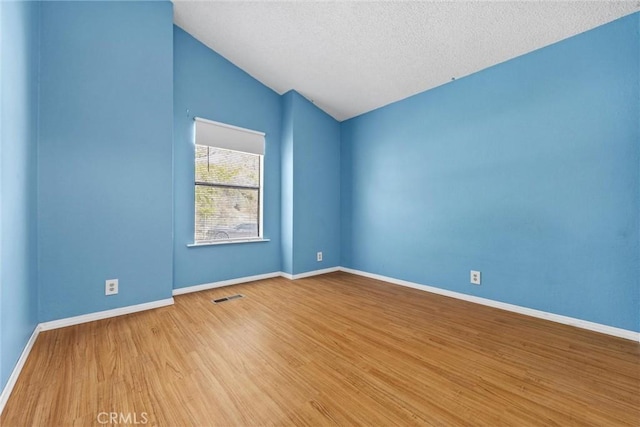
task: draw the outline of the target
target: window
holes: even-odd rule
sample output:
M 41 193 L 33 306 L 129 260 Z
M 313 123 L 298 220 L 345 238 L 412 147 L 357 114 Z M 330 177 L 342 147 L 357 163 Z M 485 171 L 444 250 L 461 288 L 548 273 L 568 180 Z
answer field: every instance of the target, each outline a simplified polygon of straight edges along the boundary
M 244 129 L 196 118 L 195 173 L 195 243 L 255 239 L 262 238 L 262 189 L 264 134 Z

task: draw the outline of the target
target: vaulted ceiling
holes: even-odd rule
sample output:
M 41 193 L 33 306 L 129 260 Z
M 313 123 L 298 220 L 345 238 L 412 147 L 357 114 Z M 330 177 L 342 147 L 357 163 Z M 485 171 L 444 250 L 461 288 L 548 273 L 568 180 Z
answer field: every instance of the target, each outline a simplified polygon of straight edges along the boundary
M 174 19 L 176 24 L 264 84 L 281 94 L 293 88 L 334 117 L 341 121 L 462 77 L 593 28 L 639 10 L 640 1 L 473 1 L 397 1 L 375 2 L 349 1 L 264 1 L 256 2 L 234 1 L 174 1 Z

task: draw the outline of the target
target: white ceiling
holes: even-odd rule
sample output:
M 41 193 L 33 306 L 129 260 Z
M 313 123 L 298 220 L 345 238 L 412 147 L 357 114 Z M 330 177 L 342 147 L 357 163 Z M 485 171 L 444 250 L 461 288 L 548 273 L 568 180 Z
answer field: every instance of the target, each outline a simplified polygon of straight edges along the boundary
M 478 1 L 398 1 L 376 2 L 344 1 L 323 2 L 317 1 L 174 1 L 174 19 L 176 24 L 264 84 L 281 94 L 293 88 L 335 118 L 341 121 L 459 78 L 611 21 L 640 9 L 640 1 L 502 1 L 498 2 Z

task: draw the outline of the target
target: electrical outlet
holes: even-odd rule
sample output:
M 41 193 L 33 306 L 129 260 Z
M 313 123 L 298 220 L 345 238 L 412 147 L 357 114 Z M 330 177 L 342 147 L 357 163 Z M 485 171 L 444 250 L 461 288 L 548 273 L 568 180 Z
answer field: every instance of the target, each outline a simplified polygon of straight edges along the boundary
M 321 252 L 317 252 L 317 261 L 320 262 L 323 260 L 323 253 Z
M 110 279 L 105 281 L 105 295 L 113 295 L 118 294 L 118 288 L 119 282 L 118 284 L 118 279 Z
M 479 271 L 470 270 L 470 280 L 471 284 L 480 285 L 481 283 L 481 272 Z

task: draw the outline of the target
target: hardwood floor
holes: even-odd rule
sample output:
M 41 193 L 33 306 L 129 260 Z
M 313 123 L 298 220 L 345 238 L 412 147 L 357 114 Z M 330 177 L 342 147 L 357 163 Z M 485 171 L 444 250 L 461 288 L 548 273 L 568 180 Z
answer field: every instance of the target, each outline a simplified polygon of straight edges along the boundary
M 640 344 L 634 342 L 343 273 L 331 274 L 293 281 L 278 278 L 179 296 L 173 306 L 41 333 L 0 419 L 1 426 L 121 425 L 125 422 L 160 426 L 357 425 L 391 426 L 404 425 L 640 425 Z M 209 300 L 240 292 L 247 297 L 215 305 Z

